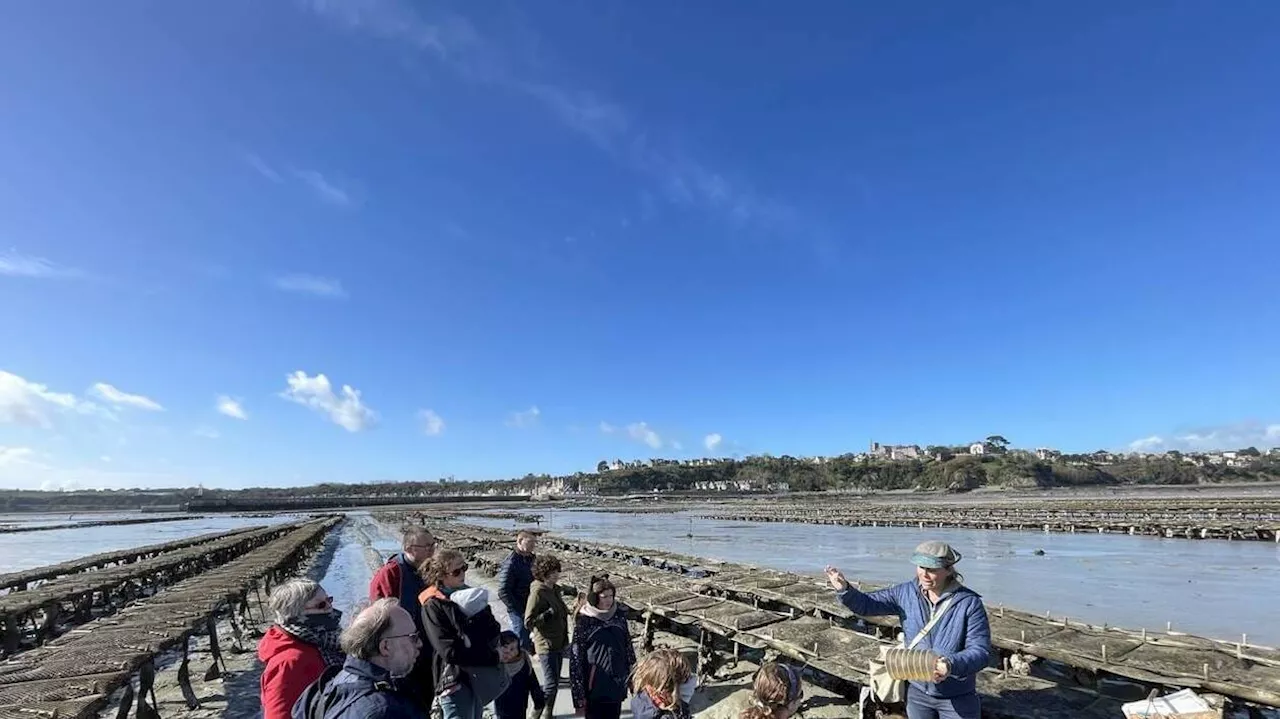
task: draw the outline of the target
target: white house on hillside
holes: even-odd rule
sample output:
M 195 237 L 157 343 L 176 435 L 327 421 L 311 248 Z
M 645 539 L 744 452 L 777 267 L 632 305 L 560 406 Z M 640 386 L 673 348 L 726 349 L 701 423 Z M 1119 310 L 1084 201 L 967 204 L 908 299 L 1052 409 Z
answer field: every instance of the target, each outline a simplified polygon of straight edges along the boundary
M 969 455 L 984 455 L 986 452 L 986 447 L 984 443 L 976 442 L 969 446 Z

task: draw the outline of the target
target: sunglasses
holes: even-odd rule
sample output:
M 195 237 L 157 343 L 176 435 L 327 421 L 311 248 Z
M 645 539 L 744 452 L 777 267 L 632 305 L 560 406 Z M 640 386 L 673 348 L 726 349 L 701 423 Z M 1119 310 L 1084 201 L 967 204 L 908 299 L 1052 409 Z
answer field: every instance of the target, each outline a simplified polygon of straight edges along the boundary
M 468 564 L 464 564 L 459 567 L 453 570 L 446 573 L 446 576 L 453 577 L 464 575 L 469 568 Z
M 316 604 L 303 607 L 307 610 L 327 610 L 333 607 L 333 599 L 331 596 L 324 599 L 324 600 Z

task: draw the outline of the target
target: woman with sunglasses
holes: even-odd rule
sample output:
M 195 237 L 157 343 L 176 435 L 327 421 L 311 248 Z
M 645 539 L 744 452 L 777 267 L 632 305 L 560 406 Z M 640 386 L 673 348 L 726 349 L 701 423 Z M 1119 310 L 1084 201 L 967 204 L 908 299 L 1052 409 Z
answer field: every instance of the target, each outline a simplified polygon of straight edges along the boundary
M 481 719 L 484 705 L 473 691 L 469 674 L 462 668 L 497 667 L 499 662 L 498 644 L 501 628 L 487 605 L 470 615 L 449 597 L 460 590 L 466 589 L 465 576 L 468 567 L 462 554 L 454 549 L 436 552 L 423 570 L 423 577 L 428 585 L 419 597 L 422 605 L 423 623 L 429 643 L 434 651 L 432 667 L 435 687 L 445 719 Z
M 289 719 L 293 705 L 309 684 L 319 678 L 327 666 L 341 666 L 346 658 L 339 644 L 339 625 L 341 613 L 333 609 L 332 599 L 318 583 L 309 579 L 294 579 L 277 586 L 268 599 L 275 621 L 259 642 L 257 654 L 264 667 L 260 681 L 260 696 L 264 711 L 264 719 Z
M 629 677 L 637 661 L 625 613 L 616 600 L 616 589 L 606 576 L 594 577 L 590 578 L 587 592 L 580 594 L 575 609 L 574 629 L 570 649 L 570 682 L 574 705 L 579 715 L 589 719 L 619 719 L 622 704 L 627 695 Z
M 804 697 L 801 679 L 798 671 L 789 665 L 773 662 L 767 662 L 758 669 L 753 685 L 751 704 L 739 714 L 739 719 L 787 719 L 797 712 Z

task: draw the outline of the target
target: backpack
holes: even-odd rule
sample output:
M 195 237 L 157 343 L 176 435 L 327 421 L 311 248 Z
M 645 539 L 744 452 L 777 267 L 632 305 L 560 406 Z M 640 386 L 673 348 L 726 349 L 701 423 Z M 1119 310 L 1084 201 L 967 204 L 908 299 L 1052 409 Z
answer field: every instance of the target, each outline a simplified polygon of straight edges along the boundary
M 330 694 L 326 696 L 324 691 L 328 684 L 343 670 L 343 666 L 327 666 L 320 677 L 307 686 L 296 701 L 291 712 L 292 719 L 324 719 L 328 711 L 338 702 L 353 697 L 346 695 Z M 355 698 L 382 691 L 390 688 L 386 682 L 378 681 Z

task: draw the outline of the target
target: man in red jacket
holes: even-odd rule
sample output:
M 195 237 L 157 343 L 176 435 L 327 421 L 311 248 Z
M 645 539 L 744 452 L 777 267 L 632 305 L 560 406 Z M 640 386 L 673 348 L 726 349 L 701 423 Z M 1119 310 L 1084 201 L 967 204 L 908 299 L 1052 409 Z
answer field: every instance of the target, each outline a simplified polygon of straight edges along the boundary
M 426 588 L 418 572 L 434 554 L 436 540 L 426 528 L 421 526 L 407 527 L 402 536 L 402 552 L 392 556 L 373 576 L 369 590 L 369 597 L 372 602 L 382 598 L 393 598 L 409 613 L 422 640 L 422 649 L 407 682 L 414 691 L 425 712 L 429 711 L 434 697 L 433 677 L 431 668 L 432 654 L 422 623 L 422 610 L 417 596 Z

